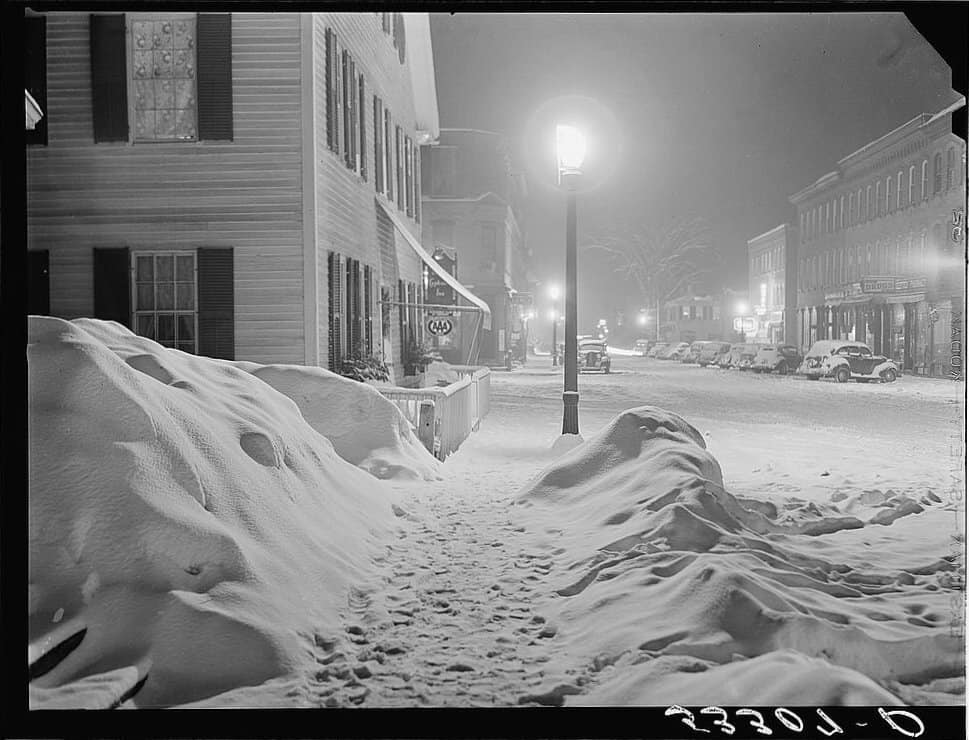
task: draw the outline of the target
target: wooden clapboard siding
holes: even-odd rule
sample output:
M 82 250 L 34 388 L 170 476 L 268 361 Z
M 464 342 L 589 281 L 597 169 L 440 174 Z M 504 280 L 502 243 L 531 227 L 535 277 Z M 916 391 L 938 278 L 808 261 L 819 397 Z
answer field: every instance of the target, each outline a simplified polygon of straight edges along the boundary
M 28 149 L 28 247 L 50 250 L 51 312 L 67 318 L 93 315 L 92 247 L 128 246 L 132 249 L 194 249 L 200 247 L 234 247 L 235 357 L 260 362 L 304 362 L 300 15 L 281 13 L 234 14 L 232 18 L 233 141 L 146 144 L 94 143 L 92 118 L 89 18 L 87 13 L 50 12 L 47 25 L 49 146 Z
M 396 234 L 393 240 L 400 259 L 394 261 L 382 260 L 378 237 L 378 217 L 374 198 L 385 198 L 376 194 L 375 185 L 373 95 L 380 97 L 396 123 L 401 126 L 412 139 L 416 139 L 412 88 L 409 66 L 399 63 L 391 36 L 382 32 L 380 15 L 367 12 L 355 13 L 315 13 L 313 30 L 314 68 L 315 133 L 318 147 L 316 175 L 317 219 L 317 246 L 322 256 L 330 249 L 374 268 L 374 283 L 394 287 L 398 278 L 417 283 L 421 278 L 421 265 L 412 249 Z M 353 57 L 358 75 L 363 74 L 366 81 L 365 109 L 359 112 L 365 131 L 365 144 L 361 151 L 366 163 L 367 180 L 346 166 L 341 152 L 334 152 L 327 147 L 325 55 L 325 31 L 328 27 L 334 31 L 340 48 L 348 50 Z M 318 309 L 319 344 L 321 355 L 326 354 L 327 301 L 328 287 L 326 259 L 317 259 L 319 292 Z M 412 232 L 420 242 L 420 225 L 401 213 Z M 400 363 L 400 346 L 394 338 L 393 361 Z M 397 314 L 394 309 L 391 326 L 397 327 Z

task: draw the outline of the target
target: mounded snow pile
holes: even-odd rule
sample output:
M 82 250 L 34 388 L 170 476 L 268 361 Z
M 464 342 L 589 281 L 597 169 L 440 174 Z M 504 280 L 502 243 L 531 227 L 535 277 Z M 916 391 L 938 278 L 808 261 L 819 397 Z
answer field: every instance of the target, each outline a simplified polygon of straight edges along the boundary
M 798 501 L 786 507 L 770 501 L 740 500 L 724 490 L 721 471 L 696 429 L 676 415 L 652 406 L 625 411 L 595 436 L 558 459 L 519 495 L 524 524 L 545 534 L 542 545 L 559 576 L 553 614 L 563 646 L 558 661 L 579 659 L 579 666 L 557 666 L 564 672 L 586 671 L 594 692 L 567 698 L 567 704 L 666 703 L 736 705 L 740 685 L 744 704 L 804 703 L 885 703 L 887 686 L 923 684 L 964 674 L 963 641 L 949 634 L 950 608 L 944 583 L 954 565 L 946 561 L 875 565 L 857 556 L 860 543 L 847 539 L 868 529 L 887 530 L 856 505 L 850 514 L 833 505 L 813 510 Z M 946 695 L 952 703 L 961 703 L 961 696 Z M 895 511 L 912 507 L 900 501 Z
M 168 350 L 111 322 L 30 317 L 28 350 L 29 476 L 29 652 L 32 707 L 111 706 L 127 699 L 135 706 L 165 706 L 194 701 L 285 675 L 299 675 L 313 663 L 314 649 L 340 630 L 340 616 L 355 585 L 369 577 L 371 560 L 393 519 L 392 504 L 378 480 L 338 456 L 332 445 L 305 421 L 295 403 L 252 374 L 227 363 Z
M 251 373 L 294 401 L 310 426 L 328 439 L 342 458 L 382 479 L 434 480 L 438 478 L 440 463 L 421 443 L 400 410 L 374 387 L 338 375 L 322 368 L 290 365 L 263 365 L 240 361 L 232 364 Z

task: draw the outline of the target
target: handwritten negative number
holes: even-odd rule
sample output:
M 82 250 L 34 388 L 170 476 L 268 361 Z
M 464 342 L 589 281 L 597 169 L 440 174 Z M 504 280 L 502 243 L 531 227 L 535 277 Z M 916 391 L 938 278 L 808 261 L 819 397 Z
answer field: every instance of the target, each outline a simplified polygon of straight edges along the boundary
M 665 710 L 665 716 L 671 716 L 675 714 L 682 714 L 687 715 L 681 719 L 687 726 L 696 731 L 700 732 L 709 733 L 711 730 L 697 727 L 694 721 L 694 717 L 693 713 L 681 706 L 677 705 L 672 705 Z
M 730 735 L 734 734 L 736 727 L 727 721 L 728 712 L 720 707 L 713 706 L 703 707 L 700 711 L 703 714 L 721 714 L 721 719 L 714 720 L 714 725 L 720 727 L 722 732 L 725 734 Z
M 739 716 L 742 715 L 752 716 L 756 718 L 750 721 L 750 726 L 758 731 L 758 733 L 764 735 L 772 735 L 772 730 L 764 724 L 763 715 L 759 712 L 755 710 L 747 708 L 742 708 L 737 710 L 736 714 Z

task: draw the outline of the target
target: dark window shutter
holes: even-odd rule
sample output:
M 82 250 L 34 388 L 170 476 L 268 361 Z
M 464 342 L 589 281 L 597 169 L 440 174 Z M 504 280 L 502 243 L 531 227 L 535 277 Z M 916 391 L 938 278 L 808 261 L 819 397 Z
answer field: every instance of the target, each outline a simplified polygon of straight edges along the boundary
M 336 94 L 335 71 L 335 40 L 333 31 L 327 27 L 325 31 L 325 93 L 327 130 L 326 134 L 327 146 L 332 151 L 337 151 L 336 136 Z
M 205 356 L 230 360 L 235 359 L 234 344 L 234 269 L 233 248 L 199 248 L 197 256 L 198 291 L 198 353 Z
M 33 129 L 25 132 L 25 143 L 47 145 L 48 118 L 47 101 L 46 17 L 25 17 L 24 57 L 25 71 L 24 86 L 40 107 L 42 116 Z
M 32 250 L 27 252 L 27 314 L 32 315 L 49 315 L 50 311 L 49 304 L 49 250 Z
M 200 13 L 197 17 L 197 64 L 198 74 L 197 79 L 198 131 L 200 140 L 233 140 L 232 47 L 232 30 L 231 13 Z
M 358 149 L 359 171 L 362 179 L 366 181 L 368 177 L 367 166 L 366 131 L 366 86 L 364 74 L 360 74 L 358 78 L 358 104 L 359 145 Z
M 127 141 L 129 133 L 126 70 L 126 24 L 124 14 L 103 15 L 91 14 L 90 19 L 90 43 L 94 142 Z
M 126 246 L 119 248 L 93 248 L 94 274 L 94 318 L 115 321 L 131 328 L 131 295 L 129 250 Z
M 387 197 L 392 201 L 394 197 L 394 186 L 393 147 L 392 128 L 390 112 L 386 107 L 384 110 L 384 137 L 385 159 L 386 163 L 385 170 L 386 192 Z

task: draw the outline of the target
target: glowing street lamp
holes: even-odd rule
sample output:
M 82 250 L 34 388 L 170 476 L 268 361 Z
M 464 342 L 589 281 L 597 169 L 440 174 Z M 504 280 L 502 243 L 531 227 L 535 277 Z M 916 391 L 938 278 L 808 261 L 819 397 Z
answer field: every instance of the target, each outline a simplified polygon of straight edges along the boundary
M 563 401 L 563 434 L 579 434 L 578 421 L 578 388 L 577 303 L 576 206 L 576 187 L 586 153 L 586 142 L 583 133 L 574 126 L 559 124 L 556 128 L 556 136 L 559 184 L 565 186 L 567 201 L 566 226 L 565 347 L 565 371 Z
M 738 315 L 746 315 L 749 308 L 746 302 L 741 301 L 737 303 L 736 310 Z

